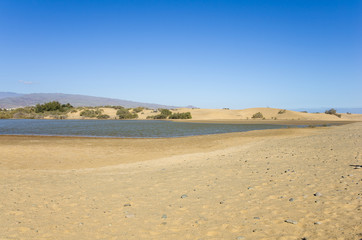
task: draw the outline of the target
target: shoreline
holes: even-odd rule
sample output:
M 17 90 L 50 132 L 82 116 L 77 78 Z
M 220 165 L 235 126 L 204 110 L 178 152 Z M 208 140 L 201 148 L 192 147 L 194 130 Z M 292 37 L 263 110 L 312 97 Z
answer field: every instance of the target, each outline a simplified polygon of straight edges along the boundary
M 94 168 L 112 166 L 127 163 L 145 162 L 156 159 L 193 153 L 210 152 L 243 145 L 259 141 L 317 134 L 340 126 L 329 126 L 331 127 L 299 128 L 265 129 L 242 132 L 189 136 L 168 138 L 114 138 L 86 137 L 23 135 L 0 135 L 0 158 L 7 159 L 17 159 L 17 161 L 8 161 L 8 165 L 9 169 L 16 169 L 16 166 L 21 169 L 67 169 Z M 22 154 L 26 160 L 16 157 L 20 148 L 22 149 Z M 12 148 L 7 147 L 10 143 Z

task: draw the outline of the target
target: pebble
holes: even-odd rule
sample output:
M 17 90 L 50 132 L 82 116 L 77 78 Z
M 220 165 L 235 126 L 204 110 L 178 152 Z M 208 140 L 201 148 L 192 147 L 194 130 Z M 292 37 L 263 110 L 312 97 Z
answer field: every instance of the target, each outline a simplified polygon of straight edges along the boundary
M 166 213 L 165 215 L 164 213 L 161 218 L 164 219 L 168 218 L 167 217 Z
M 128 214 L 124 217 L 127 218 L 134 218 L 136 216 L 133 214 Z
M 313 194 L 315 195 L 314 196 L 318 197 L 322 196 L 322 194 L 318 192 L 317 192 Z
M 124 204 L 124 207 L 128 207 L 132 205 L 129 203 L 126 204 Z
M 188 195 L 184 194 L 181 196 L 182 199 L 188 197 Z
M 292 202 L 295 200 L 292 198 L 290 198 L 289 201 Z
M 254 219 L 260 219 L 260 217 L 254 217 Z
M 245 237 L 243 236 L 239 236 L 234 239 L 239 240 L 245 239 Z
M 297 221 L 289 219 L 285 220 L 284 222 L 293 224 L 297 224 Z
M 322 223 L 320 222 L 315 222 L 314 225 L 320 225 Z

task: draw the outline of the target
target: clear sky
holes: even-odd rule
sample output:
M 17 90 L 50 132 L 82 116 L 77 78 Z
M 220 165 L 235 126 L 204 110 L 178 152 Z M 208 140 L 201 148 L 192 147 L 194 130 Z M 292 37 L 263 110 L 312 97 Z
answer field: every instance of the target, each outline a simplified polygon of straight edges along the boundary
M 227 107 L 235 109 L 254 107 L 266 107 L 291 108 L 328 106 L 335 107 L 362 107 L 362 0 L 302 0 L 266 1 L 258 0 L 242 1 L 213 0 L 195 1 L 112 1 L 0 0 L 0 90 L 22 93 L 64 93 L 81 94 L 179 106 L 192 105 L 203 108 L 218 108 Z

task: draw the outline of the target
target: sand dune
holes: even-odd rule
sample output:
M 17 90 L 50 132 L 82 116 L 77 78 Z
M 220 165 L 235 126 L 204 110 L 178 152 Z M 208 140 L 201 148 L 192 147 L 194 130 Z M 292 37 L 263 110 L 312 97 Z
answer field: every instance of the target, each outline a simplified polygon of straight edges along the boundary
M 307 120 L 330 121 L 336 121 L 351 120 L 362 121 L 362 114 L 342 114 L 341 118 L 336 116 L 323 113 L 308 113 L 298 112 L 287 110 L 283 113 L 279 113 L 284 109 L 270 108 L 252 108 L 240 110 L 214 109 L 192 109 L 182 108 L 175 110 L 181 112 L 191 112 L 193 120 L 252 120 L 253 114 L 260 112 L 266 120 Z
M 336 116 L 323 113 L 308 113 L 298 112 L 287 110 L 282 113 L 283 109 L 271 108 L 253 108 L 238 110 L 216 109 L 200 109 L 181 108 L 177 109 L 173 109 L 172 112 L 190 112 L 192 116 L 192 121 L 218 121 L 225 120 L 223 121 L 238 120 L 251 120 L 255 121 L 264 119 L 265 120 L 271 120 L 275 121 L 280 120 L 311 121 L 362 121 L 362 114 L 341 114 L 341 118 Z M 159 112 L 154 112 L 154 110 L 148 110 L 146 109 L 139 113 L 138 112 L 139 119 L 145 119 L 149 116 L 159 114 Z M 101 108 L 104 114 L 110 115 L 110 119 L 117 119 L 116 110 L 112 108 Z M 68 119 L 85 119 L 79 115 L 80 111 L 68 114 Z M 257 119 L 252 119 L 253 115 L 259 112 L 263 114 L 263 118 Z
M 362 122 L 325 128 L 285 129 L 170 139 L 110 139 L 0 136 L 0 239 L 303 239 L 358 239 L 362 238 L 361 197 L 362 171 L 350 165 L 362 165 Z

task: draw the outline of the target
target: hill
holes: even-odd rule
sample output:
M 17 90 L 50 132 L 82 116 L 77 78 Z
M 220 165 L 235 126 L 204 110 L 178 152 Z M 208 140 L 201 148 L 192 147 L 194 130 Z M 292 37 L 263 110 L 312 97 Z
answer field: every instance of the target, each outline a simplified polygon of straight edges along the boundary
M 0 99 L 11 97 L 19 97 L 23 95 L 23 94 L 16 93 L 12 92 L 0 92 Z
M 58 101 L 64 104 L 69 103 L 75 107 L 86 106 L 94 107 L 99 106 L 104 106 L 108 105 L 115 106 L 122 106 L 128 108 L 140 107 L 144 107 L 153 109 L 162 108 L 177 108 L 174 106 L 170 106 L 158 104 L 137 102 L 118 99 L 110 98 L 98 97 L 83 95 L 74 94 L 52 93 L 42 93 L 22 94 L 12 93 L 0 92 L 0 108 L 16 108 L 29 106 L 33 106 L 37 104 L 41 104 L 52 101 Z

